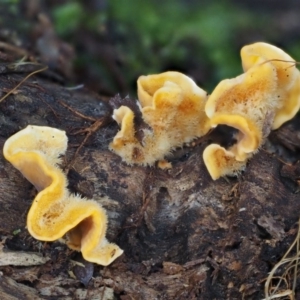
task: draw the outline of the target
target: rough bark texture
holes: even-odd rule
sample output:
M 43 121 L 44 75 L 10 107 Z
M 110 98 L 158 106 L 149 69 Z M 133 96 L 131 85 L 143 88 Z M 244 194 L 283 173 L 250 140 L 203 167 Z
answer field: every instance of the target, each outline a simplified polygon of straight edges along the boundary
M 42 265 L 25 267 L 1 266 L 0 299 L 112 299 L 113 295 L 119 299 L 262 299 L 264 280 L 272 267 L 284 253 L 294 237 L 300 206 L 297 181 L 300 170 L 297 164 L 293 166 L 285 164 L 275 156 L 262 150 L 251 159 L 245 172 L 236 178 L 224 178 L 212 182 L 203 163 L 202 153 L 210 138 L 189 148 L 184 148 L 171 160 L 173 168 L 166 170 L 125 165 L 119 157 L 108 150 L 108 145 L 119 128 L 115 123 L 111 123 L 94 132 L 76 156 L 68 174 L 70 190 L 98 201 L 108 210 L 109 226 L 108 238 L 124 249 L 124 254 L 107 268 L 86 264 L 86 270 L 82 272 L 75 271 L 71 260 L 77 260 L 77 255 L 60 243 L 43 243 L 35 240 L 25 231 L 26 215 L 35 193 L 30 183 L 0 155 L 0 232 L 4 246 L 3 251 L 38 252 L 51 259 Z M 82 114 L 98 119 L 109 113 L 109 105 L 97 96 L 83 89 L 71 91 L 46 79 L 39 77 L 27 81 L 13 94 L 0 103 L 0 148 L 9 136 L 30 124 L 51 126 L 66 130 L 69 138 L 69 147 L 62 166 L 66 166 L 85 137 L 85 134 L 74 134 L 77 130 L 89 127 L 93 123 L 74 114 L 61 103 L 67 104 Z M 278 144 L 289 146 L 291 139 L 293 150 L 297 151 L 300 146 L 299 138 L 296 134 L 300 122 L 296 118 L 292 123 L 285 126 L 271 137 Z M 13 88 L 24 76 L 16 74 L 1 74 L 0 89 L 4 93 Z

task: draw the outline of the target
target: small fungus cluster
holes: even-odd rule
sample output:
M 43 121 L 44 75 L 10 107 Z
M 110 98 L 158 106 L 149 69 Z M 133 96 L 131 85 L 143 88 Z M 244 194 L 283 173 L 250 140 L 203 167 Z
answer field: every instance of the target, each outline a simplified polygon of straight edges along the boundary
M 113 118 L 121 125 L 121 129 L 114 138 L 109 147 L 129 164 L 153 165 L 157 161 L 161 160 L 173 149 L 204 135 L 211 129 L 221 125 L 225 125 L 235 128 L 238 132 L 235 137 L 236 143 L 227 149 L 217 144 L 210 144 L 204 151 L 203 156 L 204 162 L 211 176 L 215 180 L 222 176 L 236 174 L 245 167 L 247 160 L 257 151 L 271 131 L 278 128 L 284 123 L 294 117 L 300 106 L 300 74 L 295 62 L 290 56 L 280 49 L 267 43 L 258 42 L 241 48 L 241 56 L 244 73 L 233 79 L 227 79 L 220 82 L 208 98 L 207 93 L 200 88 L 188 77 L 178 72 L 167 72 L 156 75 L 142 76 L 137 80 L 139 105 L 144 122 L 149 125 L 149 129 L 143 129 L 143 139 L 141 143 L 136 137 L 136 129 L 134 125 L 135 114 L 127 105 L 113 111 Z
M 67 241 L 67 245 L 72 249 L 82 252 L 83 257 L 88 261 L 107 266 L 124 252 L 116 245 L 108 242 L 105 237 L 107 226 L 107 216 L 105 211 L 96 201 L 84 199 L 77 195 L 72 195 L 67 188 L 67 180 L 66 176 L 58 166 L 60 161 L 59 156 L 65 153 L 68 139 L 64 131 L 49 127 L 33 126 L 29 125 L 24 129 L 11 136 L 5 143 L 3 153 L 6 159 L 17 169 L 22 173 L 24 177 L 34 185 L 38 192 L 29 211 L 27 218 L 27 226 L 30 233 L 34 238 L 44 241 L 54 241 L 66 235 Z

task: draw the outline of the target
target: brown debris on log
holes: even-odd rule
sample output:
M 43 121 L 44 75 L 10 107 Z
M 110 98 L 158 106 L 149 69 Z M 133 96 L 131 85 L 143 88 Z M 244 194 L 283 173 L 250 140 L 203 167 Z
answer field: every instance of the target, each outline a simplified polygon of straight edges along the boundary
M 66 130 L 69 138 L 69 147 L 62 166 L 69 168 L 69 187 L 71 191 L 100 201 L 100 197 L 109 196 L 100 202 L 107 209 L 109 218 L 109 240 L 117 243 L 126 253 L 106 268 L 95 266 L 94 276 L 85 287 L 80 283 L 81 278 L 76 278 L 72 270 L 72 259 L 77 255 L 60 243 L 42 243 L 31 238 L 25 228 L 26 216 L 35 192 L 26 179 L 0 155 L 0 232 L 5 249 L 17 251 L 38 252 L 50 258 L 44 265 L 21 268 L 10 266 L 0 267 L 1 275 L 0 294 L 2 299 L 37 299 L 46 299 L 50 296 L 70 298 L 84 291 L 93 296 L 96 291 L 102 291 L 100 299 L 106 299 L 112 292 L 120 299 L 243 299 L 263 299 L 263 284 L 267 274 L 284 253 L 293 239 L 300 208 L 299 195 L 295 193 L 298 187 L 299 164 L 292 166 L 284 163 L 274 155 L 261 151 L 250 160 L 246 170 L 237 178 L 224 178 L 212 182 L 203 163 L 202 152 L 211 137 L 193 147 L 181 149 L 178 155 L 174 155 L 171 169 L 165 170 L 153 167 L 128 166 L 116 155 L 108 150 L 108 145 L 119 128 L 112 122 L 94 131 L 72 161 L 72 157 L 85 138 L 86 132 L 78 130 L 90 127 L 95 119 L 107 118 L 111 110 L 108 103 L 84 89 L 70 90 L 40 77 L 27 80 L 15 93 L 0 103 L 0 144 L 1 148 L 8 137 L 29 124 L 51 126 Z M 8 91 L 24 78 L 18 74 L 1 74 L 0 91 Z M 272 135 L 278 140 L 287 135 L 288 124 Z M 90 121 L 70 111 L 66 104 L 83 115 L 91 117 Z M 298 127 L 299 119 L 294 119 L 292 128 Z M 299 144 L 293 145 L 293 149 L 299 148 Z M 14 236 L 14 230 L 21 230 Z

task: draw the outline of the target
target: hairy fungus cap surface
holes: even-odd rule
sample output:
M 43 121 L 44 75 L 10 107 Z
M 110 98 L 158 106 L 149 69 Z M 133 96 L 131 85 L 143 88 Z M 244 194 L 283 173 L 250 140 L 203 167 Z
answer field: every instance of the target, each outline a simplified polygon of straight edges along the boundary
M 280 100 L 280 104 L 276 111 L 272 127 L 272 129 L 277 129 L 284 123 L 293 118 L 299 109 L 300 107 L 300 98 L 299 81 L 300 73 L 296 66 L 294 59 L 278 47 L 262 42 L 258 42 L 250 45 L 244 46 L 241 50 L 241 57 L 244 70 L 247 71 L 254 66 L 266 62 L 270 62 L 275 67 L 277 75 L 277 96 Z
M 223 176 L 227 175 L 232 176 L 237 175 L 239 171 L 243 170 L 246 165 L 246 160 L 242 161 L 236 161 L 235 154 L 230 151 L 228 151 L 224 148 L 217 144 L 211 144 L 204 149 L 203 155 L 203 159 L 208 171 L 214 181 Z
M 116 245 L 108 243 L 105 237 L 107 226 L 107 218 L 105 210 L 97 203 L 92 200 L 87 200 L 77 196 L 71 195 L 67 188 L 67 180 L 65 175 L 58 166 L 59 161 L 59 155 L 64 154 L 67 147 L 67 137 L 64 131 L 48 127 L 32 126 L 30 125 L 9 138 L 5 143 L 3 151 L 5 158 L 16 168 L 36 187 L 39 192 L 35 198 L 29 211 L 27 218 L 27 226 L 31 235 L 37 239 L 45 241 L 53 241 L 58 239 L 67 234 L 68 241 L 67 244 L 72 248 L 81 251 L 86 260 L 103 265 L 108 265 L 124 252 Z
M 256 151 L 261 144 L 264 137 L 270 130 L 274 114 L 270 113 L 274 111 L 278 106 L 278 99 L 276 96 L 276 82 L 277 78 L 276 71 L 271 62 L 254 66 L 245 73 L 233 79 L 227 79 L 220 82 L 209 98 L 205 107 L 205 111 L 210 120 L 211 127 L 215 127 L 221 124 L 233 127 L 239 130 L 239 134 L 236 136 L 237 140 L 237 144 L 231 150 L 234 154 L 237 160 L 241 161 L 245 160 L 249 153 Z M 268 120 L 271 118 L 271 122 Z
M 136 164 L 151 165 L 160 160 L 174 148 L 181 146 L 185 143 L 190 141 L 207 133 L 210 128 L 208 119 L 204 112 L 204 107 L 207 97 L 206 92 L 197 86 L 189 77 L 177 72 L 167 72 L 157 75 L 141 76 L 138 80 L 138 93 L 143 120 L 150 127 L 143 130 L 143 139 L 141 143 L 135 136 L 135 130 L 140 130 L 134 128 L 134 113 L 128 108 L 121 107 L 114 111 L 113 118 L 121 124 L 121 128 L 110 145 L 110 149 L 122 157 L 123 160 L 130 164 Z

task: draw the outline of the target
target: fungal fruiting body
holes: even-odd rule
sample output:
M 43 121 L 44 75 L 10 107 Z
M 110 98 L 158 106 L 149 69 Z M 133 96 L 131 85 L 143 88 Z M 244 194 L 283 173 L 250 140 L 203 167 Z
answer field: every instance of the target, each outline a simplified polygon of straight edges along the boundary
M 277 95 L 280 100 L 280 106 L 275 111 L 275 115 L 272 127 L 272 129 L 278 129 L 281 125 L 294 117 L 299 110 L 300 106 L 300 72 L 296 67 L 296 63 L 292 57 L 279 48 L 269 44 L 260 42 L 245 46 L 241 50 L 242 65 L 245 72 L 254 66 L 263 62 L 270 62 L 276 70 L 277 76 Z
M 220 124 L 230 126 L 239 130 L 236 136 L 237 142 L 229 150 L 234 156 L 237 161 L 244 161 L 248 158 L 250 154 L 257 150 L 263 141 L 264 133 L 270 131 L 270 123 L 269 119 L 274 115 L 270 114 L 278 105 L 278 99 L 276 96 L 276 72 L 271 63 L 262 64 L 254 66 L 245 73 L 233 79 L 227 79 L 220 82 L 211 95 L 208 100 L 205 109 L 206 113 L 210 119 L 211 126 L 215 127 Z
M 79 196 L 72 195 L 67 189 L 67 180 L 65 175 L 57 165 L 60 161 L 59 156 L 65 153 L 67 146 L 67 137 L 64 131 L 49 127 L 35 126 L 29 126 L 10 137 L 5 143 L 3 150 L 3 154 L 8 161 L 23 174 L 23 176 L 33 184 L 38 191 L 27 216 L 27 226 L 30 233 L 35 239 L 46 241 L 54 241 L 66 235 L 68 247 L 80 251 L 86 260 L 106 266 L 122 254 L 124 252 L 116 245 L 108 242 L 105 237 L 107 226 L 107 216 L 105 211 L 96 201 L 84 199 Z
M 294 60 L 290 56 L 280 49 L 274 46 L 264 43 L 256 43 L 242 48 L 241 53 L 243 68 L 245 73 L 233 79 L 229 79 L 221 81 L 209 98 L 205 107 L 206 114 L 210 119 L 210 123 L 212 127 L 222 124 L 236 128 L 239 132 L 235 137 L 237 142 L 227 150 L 215 144 L 208 146 L 205 150 L 203 156 L 206 167 L 214 180 L 224 175 L 234 175 L 245 167 L 246 162 L 259 148 L 272 129 L 277 129 L 285 122 L 291 119 L 299 109 L 300 105 L 300 82 L 299 71 L 296 69 Z
M 130 164 L 153 165 L 156 161 L 161 160 L 176 147 L 179 147 L 197 137 L 203 136 L 210 129 L 208 119 L 204 111 L 204 106 L 206 102 L 207 96 L 206 92 L 197 86 L 192 79 L 178 72 L 166 72 L 161 74 L 145 76 L 142 76 L 137 80 L 139 104 L 143 120 L 150 127 L 143 129 L 143 139 L 139 142 L 135 131 L 138 130 L 134 125 L 134 114 L 132 110 L 126 106 L 122 106 L 118 109 L 114 110 L 113 117 L 120 125 L 121 129 L 114 138 L 109 148 L 122 157 L 123 160 Z
M 230 151 L 228 151 L 224 148 L 217 144 L 211 144 L 206 147 L 203 153 L 203 158 L 209 173 L 214 181 L 222 176 L 229 175 L 229 176 L 236 175 L 238 170 L 239 171 L 243 170 L 245 166 L 245 162 L 237 161 L 234 154 Z

